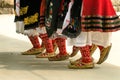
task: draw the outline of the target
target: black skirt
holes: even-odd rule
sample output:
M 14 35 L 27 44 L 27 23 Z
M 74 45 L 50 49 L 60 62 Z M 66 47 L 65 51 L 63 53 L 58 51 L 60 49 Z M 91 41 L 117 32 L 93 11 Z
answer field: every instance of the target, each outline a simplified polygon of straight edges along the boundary
M 80 36 L 81 30 L 81 17 L 80 16 L 82 4 L 82 0 L 74 0 L 74 2 L 71 9 L 70 14 L 71 12 L 70 19 L 71 17 L 69 25 L 63 30 L 62 34 L 66 36 L 72 38 L 76 38 L 79 34 Z
M 62 28 L 62 26 L 65 16 L 67 12 L 68 2 L 69 4 L 70 0 L 47 0 L 47 8 L 45 18 L 46 16 L 45 20 L 46 26 L 46 30 L 49 38 L 50 36 L 51 38 L 52 34 L 56 33 L 56 32 L 58 28 Z

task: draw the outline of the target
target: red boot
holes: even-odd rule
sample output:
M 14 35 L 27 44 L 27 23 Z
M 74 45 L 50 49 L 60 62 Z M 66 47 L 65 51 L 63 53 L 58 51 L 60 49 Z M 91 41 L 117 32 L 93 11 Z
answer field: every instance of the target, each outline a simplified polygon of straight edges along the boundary
M 43 37 L 41 37 L 46 49 L 46 51 L 47 52 L 36 55 L 37 58 L 46 58 L 55 56 L 54 49 L 53 48 L 52 39 L 49 39 L 47 35 L 48 34 L 42 34 L 41 36 Z
M 69 55 L 66 50 L 66 44 L 65 39 L 61 38 L 56 38 L 56 42 L 59 49 L 59 54 L 56 55 L 56 56 L 48 58 L 50 62 L 51 61 L 58 61 L 65 60 L 69 58 Z
M 79 50 L 79 47 L 73 46 L 72 55 L 71 53 L 70 57 L 75 57 L 76 56 L 76 58 L 79 58 L 75 55 L 77 54 Z M 93 44 L 90 46 L 89 45 L 90 53 L 91 57 L 97 48 L 97 45 Z M 81 58 L 79 59 L 74 60 L 76 61 L 70 61 L 71 66 L 73 64 L 80 63 L 78 62 L 82 59 Z
M 94 66 L 93 59 L 90 55 L 90 53 L 89 46 L 84 46 L 86 47 L 80 47 L 81 55 L 83 56 L 79 59 L 79 63 L 72 64 L 71 66 L 71 63 L 68 67 L 71 69 L 84 69 L 93 68 Z
M 28 37 L 31 42 L 33 46 L 32 48 L 24 52 L 22 52 L 22 55 L 33 55 L 38 54 L 42 52 L 42 48 L 39 42 L 38 37 L 39 36 L 30 36 Z

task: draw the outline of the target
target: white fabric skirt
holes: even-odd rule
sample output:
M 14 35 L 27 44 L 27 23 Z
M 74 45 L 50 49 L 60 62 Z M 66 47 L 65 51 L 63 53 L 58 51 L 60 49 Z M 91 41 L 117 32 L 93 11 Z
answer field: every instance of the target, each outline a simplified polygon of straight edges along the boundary
M 105 47 L 109 46 L 111 44 L 111 40 L 112 34 L 111 32 L 81 32 L 81 33 L 78 37 L 70 39 L 70 38 L 67 39 L 67 43 L 69 46 L 73 46 L 73 45 L 78 47 L 82 47 L 83 46 L 95 44 L 98 45 Z

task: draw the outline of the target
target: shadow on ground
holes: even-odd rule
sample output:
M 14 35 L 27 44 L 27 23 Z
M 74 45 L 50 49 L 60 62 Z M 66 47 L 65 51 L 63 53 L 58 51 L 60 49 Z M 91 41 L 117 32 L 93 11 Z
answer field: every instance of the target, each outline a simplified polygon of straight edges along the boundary
M 48 61 L 48 59 L 46 58 L 41 59 L 43 58 L 37 58 L 33 55 L 22 55 L 18 52 L 14 53 L 16 52 L 12 53 L 14 52 L 0 52 L 0 65 L 2 65 L 5 67 L 3 68 L 15 70 L 17 69 L 26 70 L 27 69 L 28 70 L 32 70 L 30 69 L 34 70 L 38 70 L 36 69 L 41 70 L 41 69 L 44 70 L 42 69 L 46 70 L 50 69 L 51 70 L 58 69 L 59 70 L 63 70 L 67 69 L 68 60 L 64 61 L 59 61 L 61 62 L 55 61 Z
M 46 58 L 36 58 L 35 55 L 22 55 L 18 52 L 0 52 L 0 65 L 4 65 L 2 66 L 7 69 L 17 70 L 15 69 L 20 70 L 27 70 L 25 69 L 30 70 L 44 70 L 42 69 L 47 70 L 66 70 L 68 69 L 67 66 L 69 64 L 69 60 L 61 61 L 48 61 L 48 59 Z M 111 64 L 104 63 L 106 64 L 96 65 L 97 66 L 93 69 L 99 69 L 101 67 L 112 68 L 113 66 L 110 66 Z M 119 68 L 120 70 L 120 67 L 115 66 L 113 67 Z M 2 68 L 1 66 L 0 68 Z

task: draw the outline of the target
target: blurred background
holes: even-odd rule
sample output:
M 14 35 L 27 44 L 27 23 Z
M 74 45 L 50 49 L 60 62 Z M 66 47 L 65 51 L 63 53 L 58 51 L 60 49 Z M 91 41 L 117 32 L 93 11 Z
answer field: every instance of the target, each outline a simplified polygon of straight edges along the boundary
M 0 0 L 0 14 L 13 14 L 14 12 L 13 8 L 14 4 L 14 0 Z

